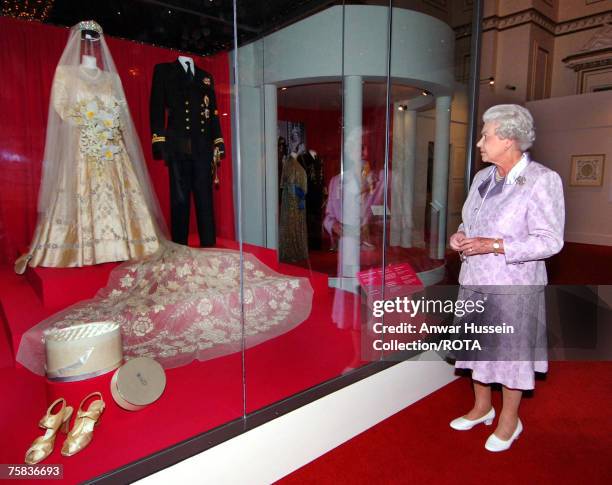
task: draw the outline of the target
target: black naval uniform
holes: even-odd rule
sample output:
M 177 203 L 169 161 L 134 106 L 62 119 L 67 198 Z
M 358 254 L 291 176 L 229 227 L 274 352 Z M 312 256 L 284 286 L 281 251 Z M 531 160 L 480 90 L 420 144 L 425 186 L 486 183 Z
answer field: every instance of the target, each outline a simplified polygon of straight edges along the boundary
M 198 230 L 201 246 L 213 246 L 216 240 L 213 207 L 213 191 L 212 168 L 214 147 L 219 147 L 223 158 L 225 149 L 220 126 L 212 76 L 190 63 L 196 74 L 188 73 L 178 60 L 174 62 L 158 64 L 154 69 L 150 103 L 150 119 L 154 159 L 164 159 L 169 169 L 172 241 L 186 245 L 188 240 L 190 207 L 190 194 L 194 194 Z

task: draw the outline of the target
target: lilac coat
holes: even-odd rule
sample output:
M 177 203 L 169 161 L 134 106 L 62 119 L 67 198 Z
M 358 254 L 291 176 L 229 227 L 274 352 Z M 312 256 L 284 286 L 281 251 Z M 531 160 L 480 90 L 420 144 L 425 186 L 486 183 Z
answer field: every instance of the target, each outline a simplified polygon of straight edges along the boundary
M 500 190 L 491 190 L 483 203 L 483 194 L 486 180 L 493 184 L 491 177 L 494 167 L 489 167 L 477 172 L 462 211 L 462 223 L 458 228 L 469 237 L 486 237 L 503 239 L 505 255 L 487 254 L 468 256 L 462 265 L 458 282 L 464 286 L 499 285 L 545 285 L 547 281 L 545 259 L 559 252 L 563 245 L 564 224 L 565 216 L 562 181 L 557 173 L 534 161 L 529 161 L 516 182 L 502 185 Z M 499 292 L 489 287 L 489 292 Z
M 357 185 L 354 181 L 350 179 L 345 181 L 345 190 L 349 190 L 354 196 L 355 204 L 360 203 L 360 224 L 363 226 L 369 223 L 372 217 L 372 205 L 382 205 L 384 198 L 384 172 L 380 169 L 373 183 L 373 190 L 365 194 L 361 194 L 362 187 Z M 330 239 L 334 242 L 336 238 L 333 232 L 333 226 L 335 222 L 342 222 L 342 191 L 341 176 L 339 173 L 330 180 L 328 191 L 328 198 L 325 211 L 325 217 L 323 223 L 324 228 L 328 232 Z
M 534 389 L 534 372 L 547 372 L 545 294 L 542 290 L 548 280 L 544 260 L 560 251 L 563 245 L 564 217 L 564 203 L 561 179 L 557 173 L 536 162 L 527 159 L 528 163 L 519 174 L 508 175 L 507 180 L 512 183 L 505 184 L 506 180 L 492 186 L 483 203 L 484 193 L 494 181 L 492 176 L 494 167 L 487 167 L 476 174 L 462 212 L 463 223 L 458 227 L 469 237 L 490 237 L 503 239 L 505 255 L 486 254 L 470 256 L 463 262 L 459 278 L 461 286 L 460 299 L 482 299 L 481 293 L 489 293 L 485 313 L 470 316 L 487 324 L 507 322 L 517 330 L 516 335 L 495 338 L 490 344 L 496 344 L 499 355 L 489 353 L 459 356 L 455 367 L 472 369 L 472 378 L 482 383 L 498 382 L 512 389 Z

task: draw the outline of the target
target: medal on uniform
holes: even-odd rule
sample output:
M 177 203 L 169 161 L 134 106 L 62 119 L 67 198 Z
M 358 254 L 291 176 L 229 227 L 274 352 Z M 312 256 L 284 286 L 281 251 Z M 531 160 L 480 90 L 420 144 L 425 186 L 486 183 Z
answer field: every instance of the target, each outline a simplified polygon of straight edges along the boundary
M 210 118 L 210 111 L 209 109 L 205 109 L 204 114 L 205 112 L 205 118 L 208 119 Z
M 206 94 L 204 97 L 204 103 L 207 108 L 209 106 L 209 102 L 210 102 L 209 98 Z

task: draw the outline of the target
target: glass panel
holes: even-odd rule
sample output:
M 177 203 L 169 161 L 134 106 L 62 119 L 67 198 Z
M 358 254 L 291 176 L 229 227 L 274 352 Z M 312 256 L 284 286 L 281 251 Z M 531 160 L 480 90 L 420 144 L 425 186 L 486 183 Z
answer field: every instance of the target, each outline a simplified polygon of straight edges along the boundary
M 385 299 L 411 303 L 426 297 L 433 300 L 454 299 L 453 287 L 435 291 L 431 285 L 456 284 L 456 262 L 453 254 L 445 252 L 448 236 L 456 230 L 461 218 L 460 212 L 464 196 L 464 177 L 468 139 L 467 130 L 469 116 L 467 86 L 469 80 L 470 36 L 472 7 L 466 2 L 409 2 L 394 0 L 392 19 L 391 72 L 392 81 L 390 115 L 388 191 L 389 200 L 387 220 L 389 224 L 385 255 Z M 400 333 L 387 334 L 385 341 L 386 359 L 401 359 L 428 348 L 419 344 L 435 336 L 418 332 L 421 322 L 436 323 L 448 315 L 431 312 L 411 312 L 405 306 L 395 306 L 384 315 L 384 324 L 395 327 Z
M 243 416 L 240 309 L 240 260 L 235 242 L 230 95 L 231 8 L 216 1 L 194 10 L 162 7 L 160 2 L 3 2 L 0 24 L 0 58 L 7 77 L 3 87 L 3 115 L 0 119 L 0 254 L 3 262 L 0 335 L 0 393 L 3 397 L 3 435 L 0 451 L 0 463 L 22 463 L 29 445 L 43 433 L 36 425 L 54 400 L 61 397 L 76 411 L 83 397 L 98 390 L 107 405 L 91 444 L 74 459 L 61 456 L 62 438 L 49 462 L 64 465 L 64 478 L 69 482 L 83 482 Z M 127 367 L 142 357 L 153 358 L 165 366 L 166 386 L 158 400 L 138 412 L 120 407 L 114 400 L 133 410 L 152 396 L 147 391 L 161 382 L 148 365 L 132 373 L 121 368 L 117 385 L 111 372 L 121 359 L 121 338 Z M 106 286 L 94 302 L 85 302 L 46 323 L 56 329 L 86 323 L 87 331 L 42 335 L 38 322 L 90 297 Z M 213 145 L 220 146 L 224 138 L 226 158 L 221 163 L 219 188 L 212 188 Z M 207 236 L 213 211 L 216 219 L 217 246 L 225 251 L 173 245 L 168 238 L 195 246 L 215 244 Z M 15 274 L 12 267 L 18 253 L 32 255 L 24 276 Z M 190 191 L 196 196 L 201 235 L 195 218 L 188 219 Z M 186 55 L 196 66 L 191 77 L 177 58 Z M 99 20 L 71 30 L 42 22 L 68 26 L 93 18 Z M 130 259 L 128 266 L 114 270 L 120 261 Z M 173 231 L 155 230 L 156 225 L 169 227 Z M 109 326 L 92 323 L 110 320 Z M 126 440 L 126 429 L 135 438 Z M 119 389 L 113 397 L 111 387 Z
M 360 367 L 378 356 L 362 356 L 361 329 L 367 299 L 358 282 L 359 272 L 381 267 L 383 247 L 385 128 L 388 52 L 388 7 L 377 5 L 344 5 L 340 2 L 325 7 L 288 13 L 280 29 L 265 22 L 258 26 L 259 39 L 241 44 L 238 55 L 241 165 L 245 262 L 246 389 L 248 413 Z M 270 19 L 269 5 L 238 1 L 238 19 Z M 248 271 L 261 270 L 260 280 Z M 253 255 L 268 267 L 259 266 Z

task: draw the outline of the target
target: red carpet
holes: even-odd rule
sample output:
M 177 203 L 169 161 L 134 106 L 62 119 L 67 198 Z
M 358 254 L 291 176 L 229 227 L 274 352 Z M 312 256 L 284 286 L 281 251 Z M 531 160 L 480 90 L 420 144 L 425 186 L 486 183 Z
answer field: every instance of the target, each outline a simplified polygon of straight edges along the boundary
M 612 480 L 612 363 L 565 363 L 552 363 L 546 380 L 537 382 L 533 397 L 523 399 L 520 415 L 526 429 L 508 452 L 494 454 L 484 450 L 484 442 L 495 427 L 479 426 L 467 432 L 454 431 L 447 425 L 450 420 L 468 410 L 473 402 L 469 379 L 461 379 L 441 389 L 363 433 L 278 482 L 283 485 L 300 484 L 513 484 L 610 484 Z M 500 392 L 494 392 L 494 405 L 499 412 L 501 405 Z
M 520 414 L 526 429 L 508 453 L 493 454 L 484 450 L 484 443 L 494 427 L 479 426 L 468 432 L 452 431 L 447 422 L 469 409 L 473 403 L 470 379 L 462 378 L 400 412 L 281 480 L 282 485 L 299 484 L 489 484 L 607 484 L 612 483 L 612 363 L 608 362 L 551 362 L 546 378 L 536 382 L 536 389 L 532 396 L 523 399 Z M 547 261 L 549 284 L 612 284 L 612 247 L 566 243 L 561 253 Z M 455 254 L 448 254 L 446 284 L 456 283 L 460 264 Z M 494 395 L 494 407 L 501 410 L 501 396 L 498 390 Z
M 565 243 L 564 247 L 560 253 L 547 260 L 547 270 L 550 284 L 577 285 L 612 285 L 612 246 L 593 245 L 574 243 Z

